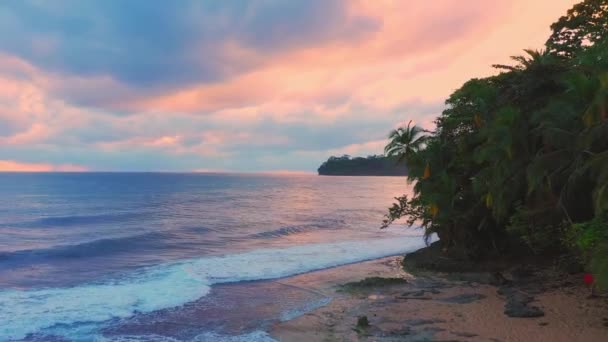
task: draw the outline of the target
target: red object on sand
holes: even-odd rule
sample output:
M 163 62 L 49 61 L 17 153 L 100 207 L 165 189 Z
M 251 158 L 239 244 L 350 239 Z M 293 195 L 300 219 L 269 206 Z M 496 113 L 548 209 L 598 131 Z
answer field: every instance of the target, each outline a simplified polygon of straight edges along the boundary
M 585 273 L 583 279 L 585 283 L 585 284 L 590 285 L 594 283 L 594 278 L 592 274 L 588 273 Z

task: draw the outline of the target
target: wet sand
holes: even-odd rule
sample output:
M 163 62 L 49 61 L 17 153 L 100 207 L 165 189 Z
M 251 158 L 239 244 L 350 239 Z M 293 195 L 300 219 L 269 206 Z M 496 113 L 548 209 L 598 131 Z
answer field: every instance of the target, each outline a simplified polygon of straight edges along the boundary
M 458 280 L 444 274 L 430 273 L 414 276 L 403 271 L 400 266 L 401 257 L 390 257 L 296 276 L 280 280 L 285 285 L 309 289 L 333 298 L 329 304 L 291 320 L 273 324 L 269 332 L 272 337 L 280 341 L 531 341 L 539 342 L 544 341 L 608 341 L 608 304 L 605 298 L 589 298 L 589 290 L 585 288 L 579 276 L 529 277 L 527 282 L 514 287 L 491 285 L 479 274 L 472 277 L 462 277 Z M 361 280 L 367 277 L 404 278 L 406 283 L 384 286 L 380 285 L 349 288 L 345 290 L 339 285 Z M 506 304 L 514 301 L 519 312 L 543 313 L 541 317 L 519 318 L 509 317 L 504 313 Z M 357 327 L 357 320 L 365 315 L 370 325 Z

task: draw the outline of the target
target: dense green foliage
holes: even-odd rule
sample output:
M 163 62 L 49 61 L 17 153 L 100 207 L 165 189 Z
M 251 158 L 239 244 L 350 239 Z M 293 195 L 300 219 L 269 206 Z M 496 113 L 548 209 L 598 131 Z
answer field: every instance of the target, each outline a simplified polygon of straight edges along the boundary
M 428 234 L 437 233 L 445 248 L 459 250 L 470 257 L 481 257 L 517 250 L 538 253 L 558 253 L 569 251 L 579 255 L 604 284 L 608 285 L 608 125 L 608 0 L 588 0 L 577 5 L 551 27 L 555 31 L 548 41 L 546 51 L 526 51 L 526 56 L 512 57 L 518 64 L 514 66 L 495 65 L 503 72 L 495 76 L 468 81 L 447 99 L 446 108 L 436 122 L 436 131 L 426 133 L 414 127 L 403 128 L 400 142 L 392 132 L 386 153 L 404 158 L 409 166 L 409 181 L 415 181 L 414 195 L 401 197 L 389 211 L 384 227 L 399 217 L 407 216 L 410 224 L 421 224 Z
M 370 156 L 366 158 L 358 157 L 352 158 L 347 155 L 340 157 L 331 157 L 318 168 L 319 175 L 354 176 L 402 176 L 407 175 L 407 169 L 403 163 L 399 163 L 398 157 Z
M 550 52 L 568 57 L 573 57 L 579 51 L 583 50 L 586 46 L 590 46 L 601 41 L 608 33 L 608 17 L 605 15 L 608 11 L 608 3 L 604 0 L 587 0 L 575 5 L 566 15 L 562 17 L 550 27 L 553 32 L 546 44 Z

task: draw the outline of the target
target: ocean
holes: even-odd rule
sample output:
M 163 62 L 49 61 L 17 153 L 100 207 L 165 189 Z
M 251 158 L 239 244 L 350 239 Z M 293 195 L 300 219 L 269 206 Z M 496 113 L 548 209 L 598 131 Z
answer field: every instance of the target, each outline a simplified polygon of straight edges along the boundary
M 310 290 L 283 286 L 278 282 L 269 281 L 307 272 L 408 252 L 424 246 L 421 230 L 400 226 L 379 230 L 380 223 L 393 198 L 407 190 L 405 177 L 324 177 L 312 175 L 283 175 L 168 173 L 1 173 L 0 178 L 0 341 L 273 341 L 263 330 L 274 321 L 290 319 L 329 302 L 330 298 Z

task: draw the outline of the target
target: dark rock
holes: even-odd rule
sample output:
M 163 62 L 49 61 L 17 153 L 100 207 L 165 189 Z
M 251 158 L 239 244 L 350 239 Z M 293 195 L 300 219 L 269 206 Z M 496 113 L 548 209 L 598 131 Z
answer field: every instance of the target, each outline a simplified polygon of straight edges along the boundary
M 431 300 L 434 298 L 430 297 L 426 296 L 427 297 L 413 296 L 409 297 L 403 296 L 397 296 L 394 298 L 402 300 Z
M 500 272 L 493 272 L 489 282 L 487 282 L 491 285 L 498 286 L 504 286 L 512 283 L 511 282 L 511 281 L 505 278 L 503 274 Z
M 496 279 L 493 273 L 487 272 L 463 272 L 461 273 L 452 273 L 448 275 L 448 279 L 452 280 L 463 281 L 468 282 L 471 287 L 476 283 L 479 284 L 495 284 L 501 281 Z
M 384 332 L 380 335 L 383 337 L 397 337 L 409 335 L 411 333 L 411 329 L 408 327 L 404 327 L 404 328 L 393 330 L 386 332 Z
M 403 285 L 408 283 L 406 279 L 400 278 L 391 278 L 373 277 L 369 277 L 357 282 L 352 282 L 341 285 L 339 288 L 340 291 L 351 292 L 371 290 L 375 288 L 399 285 Z
M 510 287 L 499 287 L 497 290 L 497 294 L 504 296 L 505 296 L 513 289 Z
M 462 254 L 454 251 L 445 252 L 441 244 L 441 241 L 437 241 L 426 247 L 411 253 L 407 254 L 402 262 L 404 269 L 408 272 L 414 273 L 419 270 L 447 272 L 464 272 L 476 269 L 476 263 L 472 261 Z
M 466 304 L 470 303 L 486 298 L 486 296 L 481 294 L 460 294 L 462 295 L 457 295 L 452 297 L 444 298 L 440 299 L 440 301 L 447 302 L 447 303 Z
M 425 325 L 432 324 L 440 323 L 444 323 L 447 321 L 440 319 L 410 319 L 405 321 L 408 325 L 415 326 Z
M 506 304 L 504 314 L 510 317 L 519 318 L 527 318 L 540 317 L 544 316 L 544 312 L 540 309 L 538 307 L 525 305 L 511 304 L 512 305 Z
M 543 293 L 547 291 L 547 290 L 545 287 L 541 286 L 533 286 L 531 287 L 527 287 L 526 290 L 529 294 L 534 295 L 538 295 Z
M 527 266 L 521 266 L 512 270 L 511 275 L 512 275 L 514 279 L 519 280 L 526 279 L 531 277 L 535 274 L 535 270 Z
M 519 317 L 523 318 L 536 317 L 540 317 L 544 316 L 544 312 L 539 308 L 535 306 L 530 306 L 529 304 L 534 301 L 534 297 L 516 288 L 510 287 L 502 287 L 497 290 L 498 294 L 505 296 L 506 300 L 504 314 L 510 317 Z
M 513 293 L 509 296 L 508 301 L 519 304 L 526 305 L 530 303 L 535 299 L 531 296 L 525 293 L 518 291 Z
M 405 297 L 411 296 L 414 297 L 418 297 L 425 296 L 423 295 L 427 292 L 424 290 L 418 290 L 414 291 L 407 291 L 402 293 L 401 295 Z
M 516 301 L 525 302 L 526 304 L 532 301 L 533 301 L 534 298 L 529 295 L 521 290 L 517 288 L 509 286 L 504 286 L 499 288 L 498 287 L 497 293 L 500 295 L 505 296 L 508 300 L 512 300 Z
M 529 305 L 516 302 L 508 302 L 505 306 L 504 314 L 510 317 L 523 318 L 527 318 L 540 317 L 544 316 L 544 312 L 539 308 L 535 306 L 529 306 Z
M 428 293 L 433 294 L 438 294 L 441 292 L 440 291 L 435 289 L 432 289 L 428 290 L 423 290 L 407 291 L 402 293 L 401 296 L 406 297 L 422 297 L 426 294 Z

